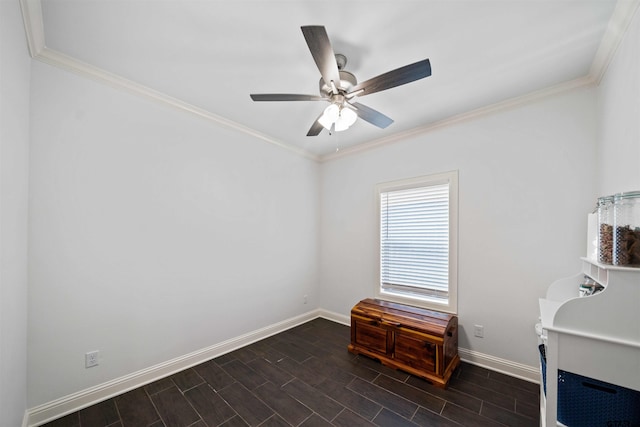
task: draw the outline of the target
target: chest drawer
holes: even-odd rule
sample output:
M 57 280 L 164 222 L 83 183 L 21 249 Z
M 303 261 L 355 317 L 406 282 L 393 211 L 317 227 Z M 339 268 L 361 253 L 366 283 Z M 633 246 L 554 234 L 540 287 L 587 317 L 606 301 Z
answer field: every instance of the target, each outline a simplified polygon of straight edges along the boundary
M 390 330 L 386 327 L 380 324 L 380 322 L 374 319 L 359 317 L 356 316 L 353 320 L 354 340 L 357 345 L 365 347 L 374 352 L 378 352 L 382 355 L 390 355 L 393 349 L 393 336 Z
M 398 331 L 395 335 L 395 340 L 394 355 L 395 359 L 411 367 L 436 374 L 438 365 L 437 360 L 437 346 L 438 344 L 420 335 L 406 331 Z

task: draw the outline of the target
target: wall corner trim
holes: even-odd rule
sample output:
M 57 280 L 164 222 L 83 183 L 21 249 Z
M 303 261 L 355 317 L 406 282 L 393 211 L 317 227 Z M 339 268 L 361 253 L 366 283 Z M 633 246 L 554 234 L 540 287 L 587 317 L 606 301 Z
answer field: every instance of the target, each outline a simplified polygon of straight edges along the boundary
M 640 0 L 618 0 L 613 13 L 595 56 L 588 75 L 599 85 L 616 53 L 618 47 L 622 41 L 635 14 L 640 4 Z
M 45 40 L 42 7 L 40 0 L 20 0 L 20 4 L 22 12 L 25 29 L 30 55 L 35 58 L 45 49 Z

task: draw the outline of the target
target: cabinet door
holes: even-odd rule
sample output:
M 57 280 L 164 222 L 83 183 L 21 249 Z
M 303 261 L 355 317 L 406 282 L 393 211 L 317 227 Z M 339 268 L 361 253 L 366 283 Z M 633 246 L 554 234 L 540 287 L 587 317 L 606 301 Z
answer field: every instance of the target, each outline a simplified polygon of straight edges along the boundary
M 437 345 L 428 340 L 425 336 L 409 331 L 401 330 L 396 332 L 395 339 L 395 353 L 394 357 L 396 360 L 414 368 L 435 373 L 437 369 Z
M 352 317 L 352 327 L 354 327 L 354 331 L 353 335 L 356 345 L 379 353 L 383 355 L 387 355 L 391 353 L 392 343 L 392 337 L 390 331 L 375 320 L 357 317 Z

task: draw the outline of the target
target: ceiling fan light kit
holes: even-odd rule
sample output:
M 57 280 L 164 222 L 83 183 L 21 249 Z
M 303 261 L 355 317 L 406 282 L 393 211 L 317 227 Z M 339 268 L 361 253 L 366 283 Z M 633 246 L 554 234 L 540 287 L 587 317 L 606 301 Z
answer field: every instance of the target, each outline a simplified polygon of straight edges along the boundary
M 324 111 L 322 115 L 318 120 L 324 128 L 330 131 L 332 129 L 337 132 L 344 131 L 354 124 L 357 119 L 357 113 L 348 106 L 331 103 Z
M 321 74 L 319 85 L 320 96 L 296 94 L 250 94 L 253 101 L 325 101 L 331 103 L 316 120 L 308 131 L 307 136 L 316 136 L 324 129 L 337 132 L 347 130 L 359 118 L 383 129 L 392 124 L 393 120 L 381 113 L 371 108 L 353 101 L 355 97 L 363 96 L 409 83 L 430 76 L 431 70 L 429 58 L 388 72 L 358 84 L 356 77 L 351 73 L 343 69 L 347 62 L 347 58 L 341 54 L 335 54 L 329 40 L 324 26 L 302 26 L 302 31 L 310 51 Z

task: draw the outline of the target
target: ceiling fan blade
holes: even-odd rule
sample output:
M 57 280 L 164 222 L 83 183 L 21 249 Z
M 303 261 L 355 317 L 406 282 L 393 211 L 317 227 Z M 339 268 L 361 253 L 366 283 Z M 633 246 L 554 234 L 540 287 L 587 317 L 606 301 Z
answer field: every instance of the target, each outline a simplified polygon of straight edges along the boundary
M 383 129 L 387 127 L 394 122 L 392 119 L 381 113 L 371 108 L 356 102 L 349 104 L 356 108 L 356 112 L 360 118 L 378 127 Z
M 358 91 L 363 91 L 356 96 L 363 96 L 402 85 L 427 77 L 431 75 L 431 68 L 429 58 L 412 64 L 407 65 L 372 78 L 356 85 L 349 92 L 354 93 Z
M 323 112 L 314 123 L 313 123 L 306 136 L 317 136 L 324 129 L 323 125 L 319 123 L 319 118 L 322 117 Z
M 340 76 L 334 52 L 324 26 L 302 26 L 301 28 L 308 46 L 325 83 L 332 88 L 331 81 L 333 81 L 336 87 L 340 86 Z
M 329 100 L 323 97 L 314 95 L 294 94 L 251 94 L 250 96 L 253 101 L 312 101 Z

